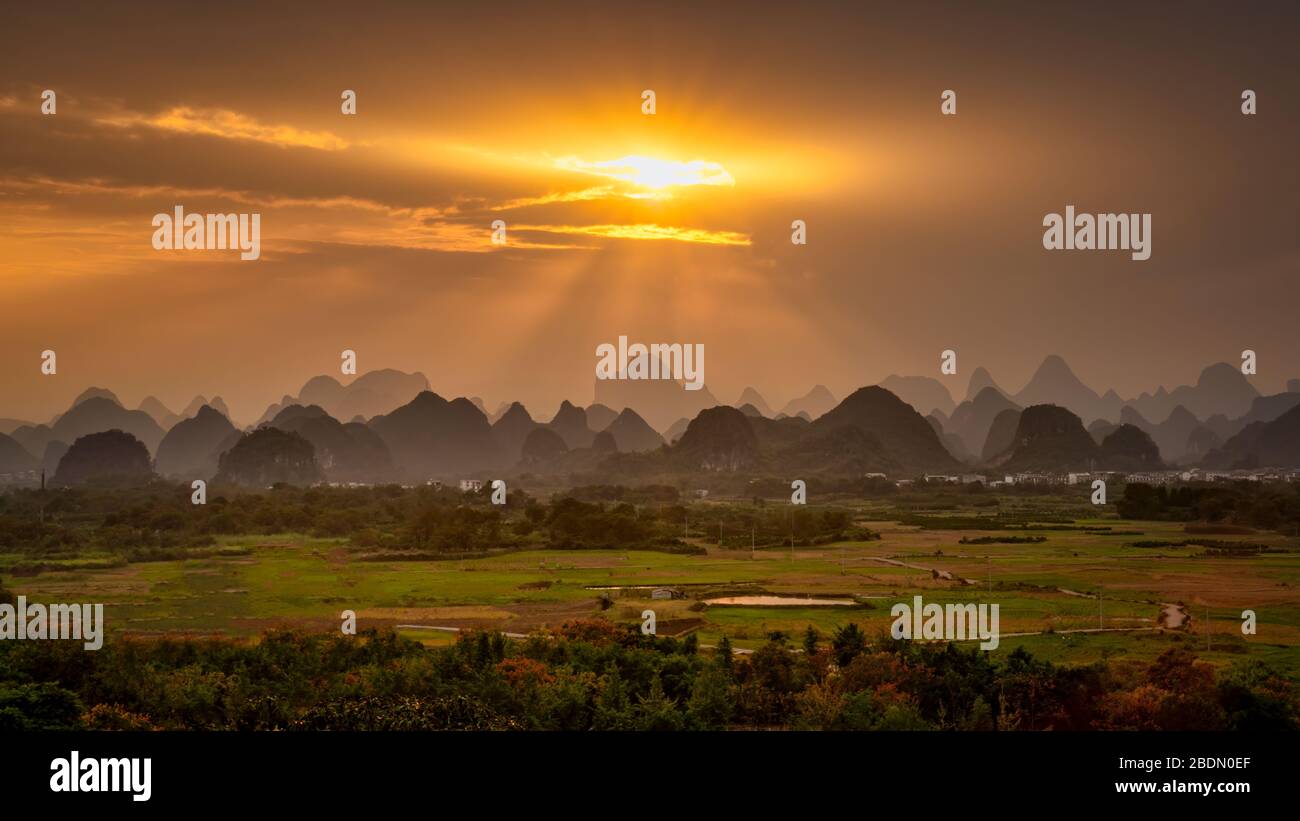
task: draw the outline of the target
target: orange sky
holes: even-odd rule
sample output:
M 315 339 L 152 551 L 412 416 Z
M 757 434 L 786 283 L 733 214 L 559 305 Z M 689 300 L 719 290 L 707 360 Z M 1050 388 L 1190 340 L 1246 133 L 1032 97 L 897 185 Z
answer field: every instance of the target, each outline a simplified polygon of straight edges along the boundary
M 221 395 L 244 422 L 318 372 L 338 374 L 339 352 L 356 349 L 361 369 L 422 370 L 439 393 L 521 400 L 544 413 L 564 398 L 591 401 L 595 346 L 618 339 L 705 343 L 707 385 L 725 402 L 752 384 L 777 406 L 821 381 L 839 395 L 894 373 L 938 376 L 939 352 L 956 349 L 960 372 L 946 382 L 958 400 L 977 364 L 1014 391 L 1046 354 L 1060 353 L 1094 389 L 1126 395 L 1192 381 L 1205 365 L 1257 350 L 1264 393 L 1300 375 L 1295 330 L 1300 82 L 1295 71 L 1296 13 L 1274 18 L 1267 9 L 1168 19 L 1156 8 L 1100 13 L 1004 4 L 970 15 L 969 4 L 873 8 L 856 5 L 497 3 L 483 9 L 319 4 L 300 14 L 232 4 L 182 15 L 172 6 L 12 9 L 0 42 L 0 416 L 45 420 L 90 384 L 111 388 L 130 406 L 152 393 L 177 410 L 196 394 Z M 1041 218 L 1072 203 L 1082 210 L 1152 213 L 1153 257 L 1043 251 Z M 262 259 L 241 262 L 236 251 L 154 251 L 150 218 L 179 204 L 189 212 L 260 212 Z M 1240 89 L 1258 91 L 1260 114 L 1240 115 Z M 942 89 L 958 91 L 958 116 L 939 115 Z M 789 244 L 791 220 L 808 222 L 808 246 Z M 58 351 L 59 375 L 40 376 L 43 349 Z M 340 113 L 341 90 L 357 90 L 357 116 Z M 57 115 L 39 113 L 44 88 L 58 92 Z M 657 114 L 641 114 L 641 90 L 656 90 Z M 507 245 L 492 245 L 490 224 L 507 223 Z

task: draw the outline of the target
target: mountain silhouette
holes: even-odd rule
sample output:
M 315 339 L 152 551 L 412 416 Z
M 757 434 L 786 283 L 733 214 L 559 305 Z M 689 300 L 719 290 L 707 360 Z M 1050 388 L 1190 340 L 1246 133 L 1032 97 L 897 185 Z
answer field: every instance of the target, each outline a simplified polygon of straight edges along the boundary
M 44 470 L 52 476 L 57 469 L 59 463 L 70 447 L 67 443 L 60 440 L 50 440 L 46 446 L 40 461 L 40 468 Z
M 146 482 L 152 477 L 153 471 L 149 452 L 144 443 L 129 433 L 112 428 L 106 431 L 91 433 L 77 438 L 60 460 L 53 479 L 55 485 L 74 485 L 93 480 L 133 483 Z M 86 401 L 113 403 L 101 396 Z
M 665 444 L 663 438 L 631 408 L 625 408 L 603 432 L 611 434 L 619 452 L 637 452 L 657 449 Z
M 386 445 L 380 436 L 364 424 L 355 422 L 341 423 L 318 406 L 304 406 L 295 405 L 283 410 L 270 422 L 268 426 L 299 434 L 313 445 L 317 465 L 327 479 L 343 482 L 377 482 L 391 477 L 393 469 L 391 456 Z
M 759 415 L 768 418 L 772 418 L 775 413 L 762 395 L 754 387 L 746 387 L 733 405 L 735 407 L 740 408 L 746 405 L 751 405 L 758 411 Z
M 1108 435 L 1099 447 L 1097 459 L 1099 469 L 1119 471 L 1148 471 L 1159 470 L 1163 468 L 1160 451 L 1156 443 L 1148 433 L 1134 425 L 1125 423 L 1118 426 L 1112 433 Z
M 501 465 L 503 458 L 486 417 L 468 399 L 458 398 L 450 402 L 430 391 L 423 391 L 409 402 L 387 414 L 371 418 L 369 425 L 384 441 L 400 474 L 407 479 L 424 480 L 436 477 L 447 477 Z
M 1201 426 L 1192 431 L 1185 445 L 1184 452 L 1184 457 L 1187 462 L 1193 464 L 1200 463 L 1211 452 L 1223 446 L 1223 441 L 1217 433 L 1207 427 Z
M 1025 387 L 1012 398 L 1016 403 L 1026 408 L 1032 405 L 1055 405 L 1069 410 L 1089 422 L 1098 418 L 1106 418 L 1105 406 L 1098 394 L 1082 383 L 1061 356 L 1051 355 L 1046 357 Z
M 671 449 L 669 458 L 678 468 L 693 471 L 739 471 L 755 466 L 759 457 L 758 440 L 746 416 L 737 409 L 729 406 L 717 406 L 702 411 L 691 421 L 683 435 Z
M 1182 405 L 1197 418 L 1206 419 L 1216 414 L 1222 414 L 1230 419 L 1241 417 L 1250 411 L 1253 400 L 1260 395 L 1237 367 L 1224 363 L 1217 363 L 1206 368 L 1202 371 L 1195 386 L 1181 386 L 1167 393 L 1162 386 L 1154 395 L 1145 393 L 1129 403 L 1147 419 L 1165 419 L 1177 405 Z
M 1121 410 L 1120 423 L 1137 427 L 1148 434 L 1158 446 L 1163 461 L 1175 464 L 1180 463 L 1184 460 L 1187 442 L 1190 434 L 1202 425 L 1200 421 L 1182 405 L 1175 406 L 1166 420 L 1158 424 L 1151 423 L 1129 404 Z
M 1253 422 L 1223 444 L 1221 448 L 1211 451 L 1202 461 L 1203 467 L 1219 469 L 1245 469 L 1269 467 L 1286 468 L 1300 467 L 1300 406 L 1296 406 L 1271 422 Z
M 1105 419 L 1097 419 L 1087 426 L 1087 430 L 1097 444 L 1099 445 L 1112 433 L 1118 428 L 1119 424 Z
M 165 431 L 169 430 L 183 418 L 169 410 L 160 400 L 153 396 L 149 396 L 142 400 L 137 409 L 148 414 Z
M 20 473 L 38 469 L 39 461 L 29 453 L 18 441 L 7 435 L 0 433 L 0 474 Z
M 1007 391 L 1003 390 L 994 380 L 988 370 L 979 365 L 972 373 L 964 401 L 971 401 L 986 388 L 992 388 L 1004 396 L 1008 396 Z
M 816 419 L 835 407 L 837 400 L 825 386 L 817 385 L 805 395 L 791 400 L 784 407 L 780 413 L 786 416 L 796 416 L 802 413 L 806 413 L 810 421 Z
M 523 445 L 531 432 L 540 426 L 530 415 L 525 407 L 519 402 L 514 402 L 492 425 L 492 431 L 507 465 L 517 464 L 522 458 Z
M 953 410 L 951 417 L 944 426 L 945 430 L 958 437 L 967 453 L 978 454 L 982 453 L 992 425 L 998 414 L 1009 409 L 1019 410 L 1020 406 L 1010 400 L 994 386 L 986 386 L 973 399 L 964 401 Z
M 960 462 L 968 462 L 971 458 L 969 452 L 961 438 L 954 433 L 945 432 L 943 421 L 937 411 L 931 413 L 926 419 L 950 455 Z
M 220 456 L 217 476 L 213 480 L 213 484 L 229 484 L 261 488 L 281 483 L 296 485 L 309 485 L 321 480 L 321 474 L 314 457 L 314 449 L 310 442 L 298 434 L 273 427 L 261 427 L 249 433 L 242 434 L 232 447 Z
M 993 420 L 981 451 L 981 462 L 987 463 L 992 462 L 1010 449 L 1015 439 L 1022 411 L 1017 408 L 1010 408 L 1000 412 Z
M 996 460 L 1004 470 L 1011 472 L 1028 471 L 1092 471 L 1099 454 L 1099 447 L 1085 429 L 1080 418 L 1068 409 L 1053 405 L 1033 405 L 1022 410 L 1011 448 Z
M 585 410 L 574 405 L 565 399 L 554 417 L 546 426 L 559 434 L 565 442 L 568 449 L 586 448 L 590 446 L 596 433 L 589 428 Z
M 697 390 L 687 390 L 682 383 L 666 379 L 596 379 L 593 404 L 601 404 L 613 409 L 634 408 L 641 417 L 657 430 L 671 424 L 674 420 L 684 416 L 692 418 L 702 409 L 713 407 L 719 404 L 706 385 Z
M 318 405 L 336 419 L 352 419 L 358 415 L 368 419 L 384 414 L 409 403 L 420 393 L 429 391 L 429 382 L 422 373 L 405 373 L 391 368 L 365 372 L 345 385 L 332 376 L 324 375 L 314 377 L 306 382 L 295 397 L 285 397 L 280 403 L 272 404 L 258 421 L 259 425 L 267 423 L 288 405 L 297 404 L 304 406 Z
M 905 469 L 911 471 L 948 470 L 958 466 L 958 462 L 950 455 L 925 417 L 885 388 L 873 386 L 860 388 L 832 409 L 812 422 L 809 429 L 811 434 L 820 435 L 828 431 L 850 427 L 872 436 L 882 446 L 882 452 Z
M 933 410 L 939 410 L 947 417 L 953 413 L 955 404 L 947 388 L 939 380 L 928 377 L 891 375 L 879 383 L 879 386 L 891 392 L 924 416 L 928 416 Z
M 162 428 L 146 412 L 127 410 L 113 399 L 102 394 L 100 388 L 88 391 L 64 413 L 60 415 L 53 426 L 27 426 L 15 430 L 12 435 L 31 455 L 43 454 L 50 441 L 72 442 L 86 435 L 115 429 L 124 431 L 144 443 L 151 453 L 155 451 L 164 434 Z
M 220 455 L 237 441 L 239 432 L 223 414 L 208 405 L 203 405 L 194 416 L 177 422 L 167 433 L 159 444 L 156 459 L 156 468 L 158 473 L 165 476 L 193 479 L 209 479 L 216 473 Z
M 550 428 L 539 426 L 528 433 L 521 447 L 521 464 L 532 467 L 545 466 L 567 453 L 569 449 L 562 436 Z
M 590 430 L 597 432 L 605 430 L 617 417 L 619 412 L 605 405 L 594 403 L 586 408 L 587 424 Z
M 674 422 L 663 432 L 664 440 L 670 444 L 676 443 L 681 437 L 689 425 L 691 420 L 685 417 L 682 417 Z

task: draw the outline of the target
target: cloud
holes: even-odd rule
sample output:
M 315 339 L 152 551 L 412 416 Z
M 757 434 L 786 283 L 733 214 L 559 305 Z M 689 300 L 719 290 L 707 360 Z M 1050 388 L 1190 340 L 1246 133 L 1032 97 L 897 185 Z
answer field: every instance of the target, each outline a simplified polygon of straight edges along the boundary
M 662 189 L 671 186 L 691 186 L 698 185 L 721 186 L 734 186 L 735 181 L 731 174 L 718 163 L 704 160 L 681 161 L 661 159 L 638 155 L 629 155 L 618 159 L 590 162 L 573 157 L 555 159 L 555 167 L 564 170 L 611 178 L 645 188 Z
M 328 132 L 303 130 L 292 126 L 263 124 L 244 114 L 224 109 L 199 109 L 186 106 L 178 106 L 156 115 L 128 113 L 98 118 L 98 123 L 124 128 L 149 128 L 182 134 L 212 136 L 224 139 L 251 141 L 285 147 L 302 147 L 328 151 L 338 151 L 349 147 L 349 141 Z
M 621 239 L 660 240 L 672 240 L 691 243 L 736 246 L 748 246 L 752 245 L 750 235 L 737 232 L 645 224 L 603 225 L 571 226 L 539 225 L 535 226 L 517 226 L 515 230 L 584 235 Z

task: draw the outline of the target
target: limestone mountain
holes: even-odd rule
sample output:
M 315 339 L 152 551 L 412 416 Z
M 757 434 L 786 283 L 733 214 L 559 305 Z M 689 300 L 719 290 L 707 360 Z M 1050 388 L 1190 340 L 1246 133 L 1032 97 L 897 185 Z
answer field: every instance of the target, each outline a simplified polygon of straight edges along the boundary
M 1205 419 L 1216 414 L 1222 414 L 1230 419 L 1243 416 L 1250 411 L 1252 403 L 1259 393 L 1238 368 L 1226 363 L 1218 363 L 1203 369 L 1195 386 L 1180 386 L 1169 392 L 1162 387 L 1153 395 L 1145 393 L 1129 403 L 1147 419 L 1162 419 L 1167 417 L 1177 405 L 1182 405 L 1196 417 Z
M 38 469 L 40 463 L 18 441 L 7 435 L 0 433 L 0 474 L 20 473 Z
M 1007 452 L 1011 447 L 1017 432 L 1022 411 L 1017 408 L 1011 408 L 1002 411 L 994 418 L 981 451 L 981 462 L 988 463 Z
M 669 459 L 679 469 L 693 471 L 740 471 L 754 466 L 759 460 L 759 444 L 747 417 L 737 409 L 729 406 L 718 406 L 701 411 L 689 424 L 680 439 L 670 450 Z
M 53 476 L 61 459 L 66 453 L 70 447 L 67 443 L 60 440 L 51 440 L 47 444 L 41 458 L 39 467 L 44 470 L 48 475 Z
M 8 435 L 18 428 L 26 426 L 33 426 L 33 423 L 23 420 L 8 418 L 0 418 L 0 434 Z
M 492 432 L 496 439 L 507 466 L 512 466 L 521 461 L 524 443 L 531 432 L 541 426 L 530 416 L 524 405 L 515 401 L 492 425 Z
M 210 400 L 201 395 L 197 395 L 190 402 L 178 415 L 183 419 L 193 418 L 204 405 L 209 406 L 235 424 L 228 408 L 220 396 L 215 396 Z M 293 404 L 290 400 L 284 404 Z
M 1097 419 L 1087 426 L 1087 430 L 1097 444 L 1099 445 L 1112 433 L 1117 429 L 1119 425 L 1106 419 Z
M 213 480 L 214 484 L 229 484 L 260 488 L 269 487 L 279 483 L 307 485 L 320 481 L 321 473 L 315 459 L 314 448 L 308 440 L 298 434 L 273 427 L 261 427 L 249 433 L 242 434 L 232 447 L 220 456 L 217 474 Z
M 758 417 L 760 418 L 764 416 L 759 409 L 752 404 L 748 403 L 735 406 L 747 417 L 753 418 Z
M 318 405 L 336 419 L 351 419 L 359 415 L 369 419 L 384 414 L 409 403 L 420 393 L 429 391 L 429 382 L 422 373 L 407 373 L 392 369 L 381 369 L 361 374 L 345 385 L 332 376 L 324 375 L 314 377 L 306 382 L 295 397 L 287 397 L 279 403 L 270 406 L 259 421 L 259 425 L 268 422 L 289 404 Z
M 1055 472 L 1092 470 L 1099 455 L 1099 447 L 1085 429 L 1080 418 L 1068 409 L 1054 405 L 1033 405 L 1022 410 L 1011 448 L 995 461 L 1007 472 L 1028 471 L 1046 471 Z
M 1202 426 L 1195 429 L 1189 436 L 1184 449 L 1184 457 L 1189 464 L 1198 464 L 1212 451 L 1222 446 L 1223 442 L 1219 435 L 1209 428 Z
M 786 416 L 795 416 L 805 412 L 810 420 L 816 419 L 836 406 L 836 399 L 824 385 L 817 385 L 806 395 L 790 400 L 780 412 Z
M 761 416 L 768 418 L 772 418 L 775 414 L 773 410 L 763 396 L 754 387 L 746 387 L 741 394 L 733 406 L 739 408 L 745 405 L 749 405 L 755 408 Z
M 977 454 L 982 452 L 994 419 L 1003 411 L 1009 409 L 1019 410 L 1020 406 L 1010 400 L 994 386 L 986 386 L 973 399 L 964 401 L 955 408 L 944 429 L 959 438 L 967 452 Z
M 670 444 L 676 443 L 681 437 L 689 425 L 691 420 L 685 417 L 683 417 L 677 420 L 664 431 L 663 435 L 665 440 Z
M 318 406 L 304 406 L 295 405 L 283 410 L 270 422 L 269 426 L 296 433 L 309 441 L 313 445 L 316 462 L 327 479 L 342 482 L 379 482 L 392 478 L 393 462 L 387 446 L 379 435 L 364 424 L 355 422 L 341 423 Z
M 1161 453 L 1156 443 L 1147 432 L 1134 425 L 1125 423 L 1118 426 L 1100 445 L 1097 458 L 1097 466 L 1104 470 L 1127 471 L 1151 471 L 1163 469 Z
M 1146 419 L 1130 405 L 1126 405 L 1121 412 L 1120 419 L 1121 423 L 1133 425 L 1148 433 L 1156 443 L 1164 461 L 1171 463 L 1181 463 L 1184 458 L 1186 444 L 1190 433 L 1202 425 L 1199 420 L 1181 405 L 1176 406 L 1165 420 L 1158 424 L 1153 424 Z
M 633 408 L 650 424 L 657 429 L 670 425 L 673 420 L 684 416 L 692 418 L 702 409 L 713 407 L 719 404 L 706 385 L 697 390 L 687 390 L 683 384 L 669 379 L 596 379 L 594 393 L 594 403 L 604 405 L 612 409 Z
M 137 409 L 148 414 L 164 431 L 168 430 L 181 420 L 180 416 L 169 410 L 160 400 L 153 396 L 149 396 L 142 400 Z
M 590 447 L 595 434 L 589 427 L 585 410 L 574 405 L 565 399 L 554 417 L 546 426 L 561 436 L 569 449 L 583 448 Z
M 1032 405 L 1055 405 L 1069 410 L 1078 416 L 1089 421 L 1106 417 L 1104 404 L 1098 394 L 1081 382 L 1062 358 L 1056 355 L 1046 357 L 1025 387 L 1013 397 L 1015 402 L 1026 408 Z
M 400 475 L 408 480 L 424 480 L 486 469 L 502 465 L 503 458 L 486 417 L 468 399 L 458 398 L 449 402 L 434 392 L 424 391 L 406 404 L 388 413 L 371 419 L 369 425 L 383 440 Z
M 986 388 L 993 388 L 1004 396 L 1009 394 L 997 384 L 987 369 L 979 365 L 972 373 L 964 401 L 971 401 Z
M 157 450 L 156 465 L 158 473 L 164 476 L 193 479 L 210 479 L 216 472 L 221 453 L 237 441 L 239 431 L 225 416 L 209 405 L 203 405 L 194 416 L 177 422 L 165 435 Z
M 925 417 L 937 409 L 948 417 L 953 413 L 955 405 L 950 393 L 943 383 L 936 379 L 928 377 L 891 375 L 880 382 L 879 386 L 889 391 L 916 410 Z
M 881 446 L 884 454 L 908 471 L 950 470 L 959 464 L 948 452 L 931 426 L 921 414 L 886 389 L 878 386 L 860 388 L 825 414 L 813 420 L 809 429 L 812 434 L 820 434 L 840 428 L 851 427 L 873 436 Z
M 1300 467 L 1300 406 L 1296 406 L 1270 422 L 1253 422 L 1203 459 L 1202 465 L 1209 468 L 1226 469 L 1267 467 L 1290 468 Z
M 32 441 L 23 441 L 17 430 L 13 436 L 25 445 L 30 453 L 43 453 L 48 442 L 54 440 L 73 442 L 84 435 L 116 429 L 127 432 L 144 443 L 151 453 L 155 451 L 164 434 L 162 428 L 145 411 L 127 410 L 114 400 L 102 395 L 94 395 L 80 400 L 61 416 L 53 426 L 39 430 Z
M 546 465 L 559 458 L 569 451 L 568 447 L 563 438 L 555 431 L 547 427 L 539 426 L 530 431 L 522 442 L 520 464 L 533 467 Z
M 970 455 L 961 439 L 956 434 L 948 433 L 944 430 L 943 422 L 938 412 L 932 412 L 926 419 L 946 449 L 952 457 L 960 462 L 966 462 L 970 460 Z
M 129 433 L 121 430 L 112 429 L 87 434 L 76 439 L 60 460 L 53 479 L 55 485 L 75 485 L 94 480 L 131 483 L 146 482 L 154 475 L 149 452 L 144 443 Z M 97 397 L 87 401 L 110 402 L 105 398 Z
M 605 430 L 618 417 L 618 411 L 602 404 L 594 403 L 586 408 L 587 424 L 590 430 L 597 432 Z
M 631 408 L 626 408 L 602 431 L 611 434 L 620 452 L 634 452 L 654 450 L 664 445 L 664 440 L 656 431 Z

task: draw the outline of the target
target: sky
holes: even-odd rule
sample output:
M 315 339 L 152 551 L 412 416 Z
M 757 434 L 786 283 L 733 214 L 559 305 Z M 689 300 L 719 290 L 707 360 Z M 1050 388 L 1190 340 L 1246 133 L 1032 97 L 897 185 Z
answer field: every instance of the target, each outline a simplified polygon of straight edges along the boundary
M 960 400 L 976 365 L 1017 391 L 1047 354 L 1060 354 L 1093 389 L 1127 396 L 1193 382 L 1204 366 L 1257 351 L 1257 388 L 1271 394 L 1298 376 L 1296 306 L 1300 304 L 1300 169 L 1293 154 L 1300 141 L 1300 14 L 1294 5 L 762 3 L 312 4 L 296 9 L 225 3 L 179 13 L 175 4 L 29 4 L 9 9 L 0 36 L 0 417 L 45 421 L 91 384 L 111 389 L 130 407 L 152 394 L 177 411 L 196 395 L 220 395 L 243 422 L 318 374 L 338 374 L 341 351 L 355 350 L 359 369 L 422 371 L 440 395 L 521 401 L 545 414 L 562 400 L 592 401 L 596 347 L 626 334 L 632 342 L 704 343 L 706 385 L 724 403 L 752 384 L 775 406 L 822 383 L 839 397 L 894 373 L 935 376 Z M 1151 256 L 1043 249 L 1043 218 L 1070 205 L 1080 212 L 1152 214 Z M 232 250 L 154 250 L 152 217 L 181 205 L 187 213 L 260 213 L 261 257 L 248 261 Z M 957 352 L 957 375 L 940 375 L 941 351 Z M 1258 114 L 1241 114 L 1242 89 L 1256 91 Z M 41 374 L 42 351 L 57 352 L 57 374 Z M 791 244 L 792 221 L 806 222 L 807 245 Z M 956 91 L 957 114 L 941 114 L 941 93 Z M 341 112 L 341 93 L 356 91 L 356 115 Z M 43 90 L 56 91 L 56 113 L 41 114 Z M 506 243 L 492 244 L 492 221 L 505 221 Z M 642 113 L 645 89 L 655 91 L 655 114 Z

